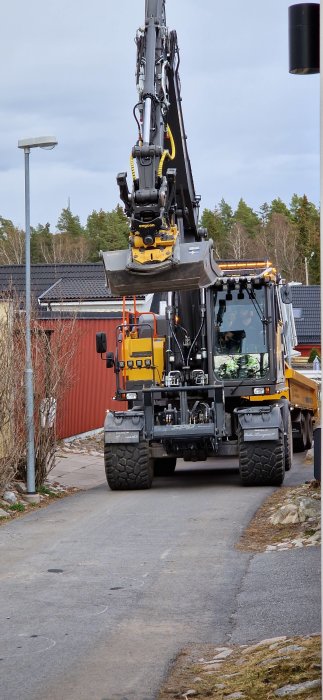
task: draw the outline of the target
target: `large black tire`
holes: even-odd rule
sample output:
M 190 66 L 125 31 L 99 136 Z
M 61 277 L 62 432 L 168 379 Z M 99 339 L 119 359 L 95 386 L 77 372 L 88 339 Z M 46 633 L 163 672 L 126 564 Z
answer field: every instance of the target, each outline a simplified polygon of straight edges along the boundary
M 154 459 L 154 476 L 158 477 L 169 476 L 173 475 L 176 467 L 176 458 L 167 457 L 169 458 L 158 458 Z
M 298 437 L 294 438 L 293 443 L 294 452 L 298 453 L 303 452 L 308 448 L 306 446 L 308 442 L 307 435 L 307 428 L 305 415 L 301 412 L 300 421 L 300 431 L 301 433 L 300 437 Z
M 143 442 L 132 444 L 105 444 L 104 453 L 105 471 L 108 484 L 111 490 L 132 490 L 147 489 L 151 488 L 153 476 L 153 462 L 149 455 L 149 447 L 147 443 Z
M 242 437 L 242 431 L 239 429 L 239 469 L 242 486 L 280 486 L 283 482 L 285 473 L 284 458 L 284 442 L 282 430 L 278 441 L 243 442 Z
M 310 413 L 307 413 L 305 418 L 306 438 L 306 442 L 305 446 L 307 450 L 312 448 L 313 438 L 313 424 L 312 417 Z
M 282 400 L 281 405 L 280 403 L 284 430 L 284 445 L 285 467 L 285 471 L 289 471 L 292 467 L 293 455 L 293 448 L 292 425 L 290 409 L 290 403 L 286 400 Z

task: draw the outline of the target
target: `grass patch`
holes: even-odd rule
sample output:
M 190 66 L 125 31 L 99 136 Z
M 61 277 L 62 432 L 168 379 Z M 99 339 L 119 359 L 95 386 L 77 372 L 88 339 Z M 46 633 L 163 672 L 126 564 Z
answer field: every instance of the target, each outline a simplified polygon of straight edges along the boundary
M 17 503 L 15 503 L 9 506 L 8 510 L 15 512 L 23 512 L 26 510 L 26 506 L 23 504 L 19 502 Z
M 191 697 L 203 699 L 224 700 L 233 693 L 241 693 L 241 698 L 248 700 L 277 700 L 276 690 L 285 686 L 320 680 L 321 658 L 321 643 L 319 634 L 314 636 L 286 638 L 280 641 L 268 640 L 250 647 L 242 646 L 228 648 L 232 653 L 216 666 L 215 661 L 221 647 L 191 647 L 180 654 L 168 679 L 158 695 L 158 700 L 174 700 L 185 696 L 188 690 L 195 691 L 187 694 L 187 700 Z M 303 691 L 298 696 L 306 700 L 321 700 L 321 690 L 319 685 Z M 196 656 L 202 654 L 203 658 L 196 661 Z
M 38 489 L 38 493 L 41 495 L 43 495 L 51 497 L 56 497 L 57 494 L 47 487 L 43 486 L 40 486 Z

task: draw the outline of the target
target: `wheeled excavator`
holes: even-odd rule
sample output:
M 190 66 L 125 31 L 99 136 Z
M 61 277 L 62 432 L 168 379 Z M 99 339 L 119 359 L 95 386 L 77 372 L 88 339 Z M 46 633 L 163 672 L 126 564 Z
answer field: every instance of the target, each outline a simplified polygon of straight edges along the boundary
M 217 260 L 206 230 L 198 226 L 200 198 L 196 195 L 184 129 L 179 72 L 179 51 L 176 32 L 167 30 L 164 0 L 145 0 L 145 25 L 137 31 L 136 79 L 138 98 L 133 110 L 138 138 L 130 153 L 131 189 L 128 185 L 126 172 L 118 173 L 117 181 L 129 224 L 129 249 L 102 253 L 107 284 L 111 294 L 123 298 L 122 320 L 108 346 L 105 333 L 96 334 L 97 351 L 115 373 L 116 383 L 115 399 L 125 402 L 124 410 L 107 410 L 104 427 L 104 459 L 108 485 L 114 490 L 151 488 L 154 476 L 172 476 L 178 457 L 194 463 L 225 456 L 238 456 L 242 485 L 280 485 L 292 463 L 292 444 L 303 450 L 311 443 L 312 420 L 317 410 L 317 391 L 315 383 L 292 370 L 288 364 L 293 343 L 293 321 L 290 290 L 268 260 Z M 143 313 L 137 310 L 136 295 L 154 293 L 151 310 Z M 130 311 L 124 299 L 134 297 Z

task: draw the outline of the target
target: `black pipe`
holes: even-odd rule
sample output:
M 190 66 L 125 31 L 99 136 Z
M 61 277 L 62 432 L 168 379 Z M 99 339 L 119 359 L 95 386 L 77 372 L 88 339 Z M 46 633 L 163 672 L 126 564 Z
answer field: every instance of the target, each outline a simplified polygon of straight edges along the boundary
M 289 14 L 289 73 L 304 75 L 316 73 L 320 72 L 320 34 L 319 30 L 320 24 L 320 5 L 317 3 L 299 3 L 301 4 L 292 5 L 288 8 Z

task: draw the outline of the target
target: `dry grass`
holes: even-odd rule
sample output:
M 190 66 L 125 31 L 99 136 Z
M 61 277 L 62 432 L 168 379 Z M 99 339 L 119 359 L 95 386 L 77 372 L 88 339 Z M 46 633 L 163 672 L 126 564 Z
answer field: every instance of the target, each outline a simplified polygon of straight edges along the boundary
M 59 491 L 51 490 L 50 487 L 42 489 L 40 489 L 41 497 L 40 503 L 30 503 L 25 501 L 17 494 L 18 499 L 18 504 L 22 504 L 25 508 L 22 510 L 12 508 L 11 504 L 1 500 L 0 505 L 1 509 L 5 510 L 10 513 L 10 518 L 6 517 L 0 517 L 0 526 L 8 523 L 17 518 L 24 516 L 30 512 L 46 507 L 56 500 L 65 498 L 78 492 L 80 490 L 75 487 L 64 487 L 64 491 Z
M 274 545 L 282 541 L 300 538 L 307 534 L 311 534 L 311 523 L 301 523 L 272 525 L 269 519 L 273 512 L 288 501 L 291 497 L 295 499 L 312 496 L 320 493 L 320 486 L 318 482 L 314 481 L 308 484 L 304 484 L 300 486 L 286 487 L 282 487 L 269 496 L 256 513 L 254 517 L 243 533 L 236 548 L 243 551 L 263 552 L 268 545 Z
M 158 696 L 158 700 L 177 700 L 177 698 L 206 698 L 213 700 L 226 700 L 231 694 L 238 693 L 247 700 L 278 700 L 275 691 L 283 686 L 318 680 L 321 675 L 321 645 L 319 635 L 302 637 L 282 638 L 278 642 L 267 640 L 253 646 L 227 647 L 232 653 L 215 668 L 214 660 L 222 647 L 216 647 L 208 645 L 191 647 L 185 650 L 179 655 L 169 676 Z M 299 696 L 304 700 L 321 700 L 321 687 L 317 687 L 303 691 Z M 292 644 L 301 647 L 299 651 L 286 650 Z

